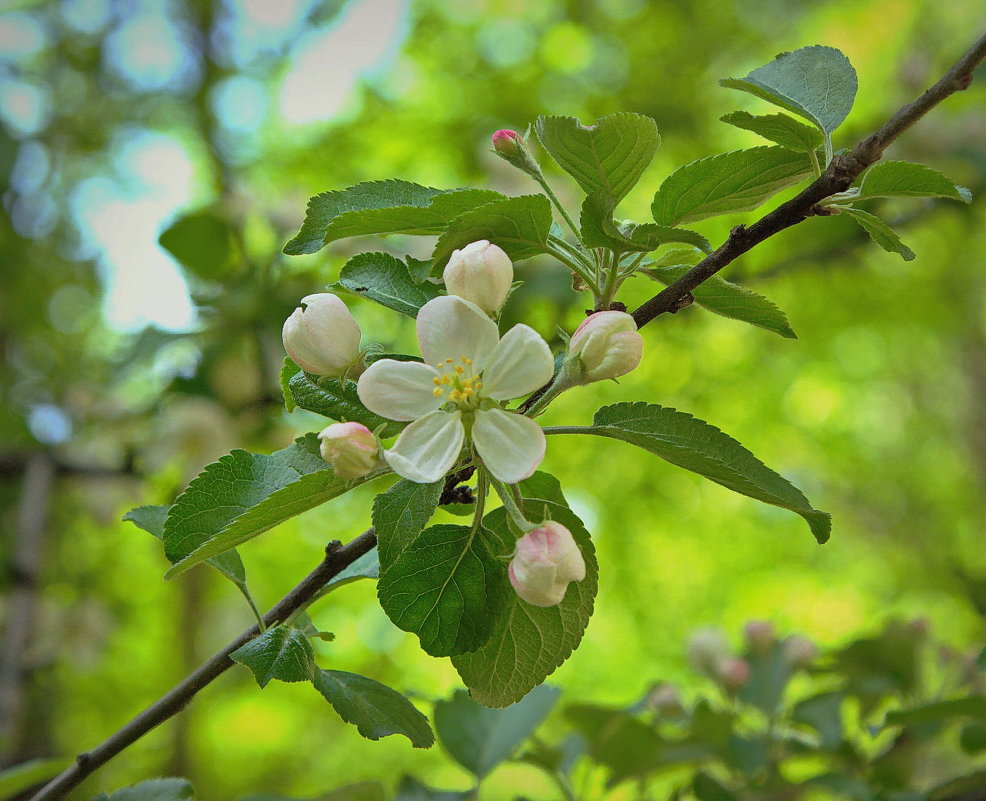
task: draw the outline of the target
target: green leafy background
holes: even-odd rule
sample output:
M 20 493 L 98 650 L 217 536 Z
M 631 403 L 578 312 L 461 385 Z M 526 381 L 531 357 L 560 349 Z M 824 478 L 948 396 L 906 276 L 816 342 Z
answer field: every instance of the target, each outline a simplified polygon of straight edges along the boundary
M 53 172 L 17 184 L 0 222 L 0 330 L 9 359 L 0 369 L 0 431 L 6 465 L 46 450 L 65 467 L 53 484 L 34 635 L 26 720 L 10 752 L 14 762 L 90 748 L 252 622 L 238 591 L 205 566 L 167 583 L 160 542 L 119 519 L 131 506 L 167 503 L 208 463 L 237 447 L 270 453 L 324 424 L 317 414 L 279 406 L 280 326 L 300 298 L 339 279 L 341 266 L 359 249 L 430 259 L 432 241 L 401 238 L 336 241 L 313 255 L 285 257 L 280 250 L 299 228 L 308 196 L 390 176 L 442 188 L 473 186 L 524 196 L 537 187 L 489 153 L 488 136 L 499 127 L 522 129 L 540 113 L 592 119 L 627 110 L 655 117 L 663 140 L 655 161 L 617 213 L 647 223 L 654 190 L 681 164 L 717 153 L 769 144 L 754 134 L 716 121 L 735 109 L 767 115 L 777 110 L 752 96 L 717 87 L 718 78 L 745 75 L 780 51 L 819 41 L 845 51 L 861 78 L 854 111 L 834 136 L 836 148 L 850 145 L 897 105 L 915 96 L 964 50 L 981 21 L 976 4 L 897 3 L 661 2 L 602 0 L 597 3 L 417 0 L 376 6 L 405 20 L 400 46 L 360 78 L 331 122 L 287 130 L 276 118 L 279 74 L 305 41 L 300 30 L 330 27 L 352 11 L 342 3 L 309 3 L 297 31 L 247 64 L 218 54 L 164 89 L 137 81 L 102 50 L 130 11 L 82 33 L 52 3 L 16 3 L 43 34 L 41 49 L 17 51 L 28 76 L 47 92 L 49 114 L 34 134 L 0 126 L 0 174 L 5 178 L 32 139 L 58 152 Z M 895 222 L 915 261 L 879 249 L 848 216 L 812 219 L 740 260 L 723 277 L 763 294 L 785 311 L 797 341 L 693 307 L 647 327 L 645 365 L 624 379 L 565 394 L 544 416 L 545 425 L 589 425 L 600 406 L 637 399 L 694 414 L 734 436 L 834 516 L 832 540 L 817 546 L 797 515 L 744 498 L 632 447 L 600 438 L 552 438 L 544 468 L 556 476 L 593 539 L 600 565 L 596 610 L 581 648 L 551 677 L 571 701 L 622 704 L 660 678 L 691 682 L 682 651 L 689 630 L 715 622 L 734 632 L 748 618 L 765 618 L 829 644 L 844 643 L 894 615 L 926 617 L 943 640 L 964 648 L 981 636 L 986 580 L 981 524 L 986 478 L 986 282 L 984 204 L 876 199 L 863 207 Z M 339 784 L 415 772 L 431 785 L 466 789 L 470 778 L 438 751 L 414 749 L 403 737 L 364 741 L 304 682 L 257 688 L 251 672 L 239 666 L 78 791 L 81 800 L 160 774 L 188 776 L 201 798 L 234 798 L 253 791 L 313 798 Z M 202 313 L 197 333 L 111 330 L 100 313 L 111 280 L 88 250 L 76 248 L 70 189 L 84 179 L 127 174 L 133 167 L 115 160 L 134 124 L 176 137 L 196 159 L 194 219 L 165 238 Z M 315 625 L 336 639 L 314 644 L 319 667 L 368 675 L 398 690 L 444 699 L 462 684 L 451 664 L 422 655 L 416 637 L 394 628 L 377 603 L 374 581 L 345 586 L 312 611 Z M 257 604 L 267 608 L 317 562 L 327 539 L 353 537 L 369 525 L 371 498 L 394 480 L 385 477 L 266 533 L 239 548 Z M 986 182 L 986 155 L 976 121 L 984 93 L 979 81 L 897 145 L 892 157 L 930 164 L 981 196 Z M 505 324 L 523 319 L 546 335 L 578 324 L 584 304 L 560 267 L 538 256 L 521 264 Z M 242 135 L 212 106 L 213 89 L 229 76 L 254 78 L 270 104 L 263 126 Z M 350 294 L 366 338 L 398 352 L 413 350 L 413 321 Z M 511 798 L 518 783 L 535 798 L 554 792 L 529 766 L 499 766 L 484 787 L 484 798 Z M 216 25 L 217 3 L 168 3 L 170 16 L 194 32 Z M 14 531 L 23 471 L 5 466 L 0 487 L 3 522 Z M 545 172 L 577 218 L 581 192 L 545 157 Z M 689 223 L 715 244 L 749 213 Z M 72 423 L 70 436 L 45 428 L 42 403 L 57 408 Z M 210 259 L 191 257 L 181 236 L 206 229 Z M 659 287 L 641 276 L 623 288 L 630 306 Z M 10 564 L 14 539 L 0 537 L 0 563 Z M 431 524 L 462 524 L 462 519 L 440 510 Z

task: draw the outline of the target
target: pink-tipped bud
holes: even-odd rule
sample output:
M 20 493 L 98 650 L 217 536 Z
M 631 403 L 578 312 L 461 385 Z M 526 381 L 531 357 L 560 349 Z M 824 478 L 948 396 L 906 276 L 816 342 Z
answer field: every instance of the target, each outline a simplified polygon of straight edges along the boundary
M 291 359 L 305 371 L 322 376 L 341 376 L 359 360 L 360 329 L 343 301 L 331 293 L 320 293 L 307 296 L 301 300 L 301 305 L 285 322 L 282 331 L 282 340 L 286 351 Z
M 379 445 L 375 436 L 366 426 L 353 422 L 333 423 L 318 433 L 321 458 L 332 466 L 333 470 L 338 477 L 348 480 L 363 477 L 380 465 Z
M 515 131 L 508 129 L 496 130 L 492 137 L 493 146 L 495 151 L 502 156 L 509 158 L 520 157 L 523 151 L 524 141 L 520 134 Z
M 556 605 L 563 600 L 570 582 L 584 580 L 587 570 L 582 554 L 571 533 L 565 526 L 553 521 L 545 521 L 541 526 L 530 531 L 517 542 L 515 554 L 508 567 L 508 577 L 517 594 L 526 602 L 535 606 L 548 607 Z
M 738 692 L 750 679 L 750 665 L 744 660 L 737 657 L 730 657 L 721 661 L 717 667 L 718 678 L 724 688 L 731 693 Z
M 784 656 L 788 663 L 794 668 L 803 668 L 809 666 L 817 657 L 819 652 L 817 646 L 810 640 L 805 637 L 796 635 L 788 638 L 784 644 Z
M 684 706 L 676 686 L 670 683 L 662 683 L 653 687 L 648 694 L 646 700 L 647 707 L 660 714 L 671 717 L 678 717 L 684 713 Z
M 774 642 L 774 627 L 770 622 L 764 621 L 749 621 L 744 628 L 744 632 L 747 643 L 751 651 L 758 654 L 766 653 L 770 648 Z
M 637 367 L 641 360 L 643 340 L 631 315 L 620 311 L 601 311 L 588 316 L 575 331 L 569 344 L 568 369 L 574 372 L 581 384 L 622 376 Z
M 443 272 L 443 278 L 449 294 L 458 296 L 473 303 L 491 315 L 496 314 L 504 303 L 512 285 L 514 273 L 511 260 L 501 248 L 487 240 L 479 240 L 453 252 Z
M 687 658 L 689 663 L 696 671 L 711 677 L 717 677 L 720 665 L 731 656 L 728 642 L 722 631 L 715 627 L 704 627 L 694 631 L 689 639 L 687 647 Z

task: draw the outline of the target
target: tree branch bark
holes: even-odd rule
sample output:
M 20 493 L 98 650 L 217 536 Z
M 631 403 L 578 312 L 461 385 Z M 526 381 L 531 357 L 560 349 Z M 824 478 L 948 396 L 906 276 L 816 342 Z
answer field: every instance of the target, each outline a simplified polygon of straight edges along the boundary
M 63 797 L 96 770 L 152 729 L 181 711 L 196 694 L 234 664 L 228 655 L 259 634 L 258 626 L 253 626 L 217 653 L 181 682 L 92 750 L 79 754 L 74 763 L 51 781 L 32 797 L 31 801 L 51 801 Z M 265 615 L 265 625 L 270 626 L 282 621 L 316 595 L 326 583 L 375 546 L 376 538 L 372 527 L 345 545 L 335 540 L 327 546 L 324 560 Z
M 817 213 L 816 204 L 832 195 L 846 190 L 865 169 L 880 159 L 888 146 L 932 109 L 954 93 L 967 88 L 971 84 L 974 70 L 986 57 L 986 34 L 945 74 L 916 100 L 903 106 L 880 128 L 853 148 L 849 153 L 834 157 L 828 169 L 796 197 L 784 203 L 747 228 L 741 225 L 734 228 L 725 242 L 680 278 L 645 302 L 632 313 L 638 329 L 665 313 L 678 311 L 690 302 L 690 292 L 757 244 Z

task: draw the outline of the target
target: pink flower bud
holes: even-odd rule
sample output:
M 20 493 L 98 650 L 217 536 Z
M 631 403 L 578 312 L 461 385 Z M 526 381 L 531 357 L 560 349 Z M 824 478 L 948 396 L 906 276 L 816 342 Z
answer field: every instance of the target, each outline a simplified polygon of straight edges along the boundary
M 802 636 L 792 636 L 787 639 L 784 644 L 784 655 L 789 664 L 795 668 L 801 668 L 806 667 L 812 663 L 818 656 L 818 647 L 810 640 Z
M 362 477 L 380 465 L 379 446 L 375 436 L 366 426 L 353 422 L 331 424 L 319 433 L 320 453 L 323 460 L 330 464 L 338 477 L 348 480 Z
M 731 693 L 735 693 L 747 683 L 750 677 L 750 665 L 744 660 L 737 657 L 730 657 L 721 661 L 717 667 L 718 678 L 724 688 Z
M 765 621 L 750 621 L 745 625 L 744 630 L 745 637 L 749 647 L 754 652 L 760 654 L 766 653 L 774 641 L 774 629 L 772 623 Z
M 719 666 L 730 656 L 728 642 L 721 630 L 715 627 L 706 627 L 695 630 L 690 637 L 687 646 L 687 658 L 691 666 L 699 672 L 715 678 L 718 674 Z
M 289 357 L 305 371 L 322 376 L 341 376 L 358 360 L 361 333 L 358 325 L 341 299 L 329 292 L 305 296 L 300 305 L 285 322 L 282 331 L 282 340 Z
M 535 606 L 548 607 L 556 605 L 562 601 L 570 582 L 584 580 L 586 573 L 585 563 L 582 554 L 571 533 L 565 526 L 553 521 L 545 521 L 541 526 L 530 531 L 517 542 L 515 555 L 508 566 L 509 580 L 517 593 L 524 601 Z
M 515 131 L 507 129 L 496 130 L 492 137 L 492 141 L 494 149 L 497 153 L 505 157 L 517 157 L 521 155 L 524 144 L 523 138 Z
M 649 708 L 662 715 L 673 717 L 677 717 L 684 713 L 684 706 L 677 688 L 672 683 L 663 683 L 655 686 L 651 689 L 646 698 L 646 704 Z
M 581 384 L 618 377 L 632 371 L 641 361 L 643 341 L 631 315 L 618 311 L 602 311 L 590 315 L 575 331 L 570 341 L 568 361 L 577 374 L 580 368 Z
M 514 272 L 511 260 L 502 249 L 486 240 L 479 240 L 453 252 L 443 272 L 443 278 L 448 292 L 473 303 L 491 315 L 499 311 L 505 300 L 512 285 Z

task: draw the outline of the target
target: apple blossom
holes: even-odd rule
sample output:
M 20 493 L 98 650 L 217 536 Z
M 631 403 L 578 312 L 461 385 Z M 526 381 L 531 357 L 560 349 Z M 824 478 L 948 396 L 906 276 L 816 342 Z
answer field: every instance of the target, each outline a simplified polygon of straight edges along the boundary
M 575 331 L 570 341 L 567 369 L 575 374 L 573 378 L 582 384 L 622 376 L 637 367 L 641 360 L 643 340 L 631 315 L 620 311 L 601 311 L 588 316 Z
M 381 464 L 379 453 L 379 445 L 375 436 L 366 426 L 355 422 L 332 423 L 318 434 L 321 458 L 331 465 L 336 475 L 344 479 L 352 479 L 359 478 L 369 473 Z
M 357 323 L 342 300 L 332 293 L 320 293 L 306 296 L 302 299 L 301 304 L 285 321 L 282 331 L 282 340 L 286 351 L 291 359 L 305 371 L 322 376 L 339 376 L 344 374 L 359 361 L 361 332 Z
M 362 403 L 370 410 L 391 420 L 412 421 L 383 456 L 393 470 L 403 477 L 422 484 L 437 481 L 453 467 L 468 437 L 486 468 L 496 479 L 512 484 L 530 476 L 545 457 L 545 436 L 539 425 L 526 416 L 502 409 L 504 401 L 529 394 L 552 378 L 553 361 L 549 346 L 534 330 L 523 324 L 514 325 L 501 339 L 496 325 L 478 306 L 456 295 L 435 298 L 420 307 L 416 323 L 417 340 L 426 363 L 382 359 L 373 363 L 359 379 L 357 390 Z
M 516 157 L 520 155 L 523 144 L 523 139 L 520 134 L 515 131 L 508 129 L 501 129 L 494 132 L 492 139 L 493 146 L 495 151 L 502 156 L 507 157 Z
M 461 297 L 475 304 L 491 315 L 496 314 L 502 306 L 511 288 L 514 273 L 512 262 L 502 249 L 486 240 L 479 240 L 453 252 L 443 272 L 443 278 L 449 294 Z
M 542 525 L 528 532 L 517 542 L 515 554 L 508 567 L 508 577 L 517 594 L 526 602 L 535 606 L 548 607 L 556 605 L 563 600 L 570 582 L 584 580 L 586 573 L 584 558 L 570 531 L 565 526 L 553 521 L 545 521 Z

